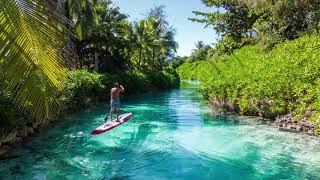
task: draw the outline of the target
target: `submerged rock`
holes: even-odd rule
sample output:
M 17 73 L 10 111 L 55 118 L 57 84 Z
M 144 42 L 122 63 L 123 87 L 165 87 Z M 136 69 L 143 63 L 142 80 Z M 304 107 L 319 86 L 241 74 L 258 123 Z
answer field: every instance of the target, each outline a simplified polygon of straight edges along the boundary
M 279 128 L 279 131 L 286 132 L 291 132 L 296 133 L 298 132 L 294 129 L 284 128 Z
M 292 113 L 288 113 L 288 114 L 281 116 L 277 117 L 273 123 L 274 128 L 275 127 L 279 127 L 281 131 L 287 131 L 291 132 L 292 129 L 293 131 L 300 132 L 304 132 L 308 134 L 309 135 L 316 135 L 315 131 L 316 125 L 314 122 L 308 122 L 306 118 L 302 118 L 300 121 L 296 121 L 294 118 L 294 114 Z M 288 130 L 289 128 L 290 130 Z
M 7 146 L 2 146 L 4 147 L 0 147 L 0 156 L 1 156 L 7 153 L 9 149 L 9 147 Z
M 16 137 L 17 133 L 17 131 L 15 130 L 13 131 L 7 135 L 6 135 L 2 137 L 0 137 L 0 143 L 2 144 L 7 143 L 11 141 Z
M 20 137 L 15 137 L 11 142 L 10 140 L 10 144 L 13 145 L 18 144 L 16 143 L 21 143 L 22 142 L 22 138 Z
M 291 124 L 290 129 L 292 129 L 296 130 L 296 126 L 297 127 L 295 124 Z
M 303 130 L 303 127 L 301 126 L 297 126 L 296 130 L 300 132 L 304 131 Z
M 23 127 L 25 128 L 20 129 L 17 134 L 17 137 L 21 137 L 24 138 L 28 136 L 28 127 Z
M 32 127 L 28 127 L 27 129 L 28 133 L 28 135 L 30 135 L 34 134 L 34 129 Z
M 313 136 L 314 135 L 314 131 L 312 130 L 310 130 L 306 133 L 309 135 Z

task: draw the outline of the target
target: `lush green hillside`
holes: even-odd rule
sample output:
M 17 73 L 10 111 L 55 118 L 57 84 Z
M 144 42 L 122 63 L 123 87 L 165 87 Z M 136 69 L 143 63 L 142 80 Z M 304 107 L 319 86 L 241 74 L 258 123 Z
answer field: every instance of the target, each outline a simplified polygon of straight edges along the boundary
M 272 118 L 276 116 L 294 112 L 294 119 L 298 121 L 306 118 L 311 121 L 320 122 L 316 119 L 320 118 L 320 49 L 320 36 L 316 35 L 307 35 L 292 41 L 288 41 L 279 44 L 271 51 L 262 51 L 259 46 L 246 46 L 236 51 L 231 55 L 207 61 L 200 61 L 192 63 L 185 63 L 178 68 L 178 72 L 182 79 L 197 79 L 202 81 L 201 91 L 205 97 L 212 100 L 217 99 L 230 100 L 240 107 L 240 113 L 251 114 L 252 112 L 259 113 Z

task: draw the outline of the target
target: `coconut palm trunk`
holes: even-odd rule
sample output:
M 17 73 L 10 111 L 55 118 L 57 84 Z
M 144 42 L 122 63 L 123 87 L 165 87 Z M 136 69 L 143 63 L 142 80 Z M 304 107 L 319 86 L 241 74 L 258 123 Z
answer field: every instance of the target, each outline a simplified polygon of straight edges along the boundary
M 138 65 L 138 69 L 141 70 L 141 65 L 142 53 L 142 49 L 140 46 L 139 53 Z
M 95 50 L 94 54 L 95 68 L 95 72 L 99 72 L 99 56 L 97 50 Z

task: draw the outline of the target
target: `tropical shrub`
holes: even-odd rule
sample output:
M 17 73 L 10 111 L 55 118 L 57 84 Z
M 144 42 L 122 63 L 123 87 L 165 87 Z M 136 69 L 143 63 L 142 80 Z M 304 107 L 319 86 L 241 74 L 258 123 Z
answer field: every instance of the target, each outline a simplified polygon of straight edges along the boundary
M 178 87 L 180 82 L 177 73 L 172 69 L 168 69 L 161 71 L 135 72 L 120 72 L 116 74 L 101 74 L 93 72 L 89 72 L 88 70 L 74 70 L 69 72 L 67 80 L 64 83 L 64 91 L 60 98 L 61 102 L 64 104 L 64 108 L 68 108 L 72 107 L 74 108 L 85 107 L 90 104 L 100 102 L 109 99 L 109 91 L 113 86 L 116 81 L 124 85 L 125 89 L 124 96 L 145 92 L 148 90 L 157 89 L 165 89 L 169 88 Z
M 76 70 L 68 72 L 68 77 L 66 81 L 64 81 L 64 91 L 61 97 L 60 98 L 61 102 L 64 104 L 64 108 L 68 108 L 73 107 L 77 108 L 84 107 L 91 103 L 97 102 L 101 100 L 105 97 L 105 85 L 102 83 L 103 77 L 104 79 L 103 75 L 96 73 L 90 72 L 86 70 Z
M 2 90 L 0 90 L 0 136 L 9 132 L 16 127 L 21 125 L 26 122 L 26 120 L 22 113 L 13 102 L 13 100 L 12 96 L 9 92 Z
M 201 90 L 202 94 L 208 99 L 212 98 L 225 99 L 235 102 L 240 108 L 242 113 L 252 112 L 252 110 L 268 112 L 268 116 L 273 117 L 290 112 L 294 112 L 296 120 L 304 118 L 315 121 L 320 117 L 320 84 L 320 69 L 319 65 L 320 61 L 320 35 L 306 35 L 293 41 L 287 41 L 279 44 L 270 51 L 262 50 L 260 46 L 246 46 L 236 51 L 229 56 L 220 57 L 217 59 L 192 63 L 183 63 L 177 70 L 182 79 L 197 79 L 202 81 Z M 311 115 L 306 114 L 314 111 L 318 112 Z

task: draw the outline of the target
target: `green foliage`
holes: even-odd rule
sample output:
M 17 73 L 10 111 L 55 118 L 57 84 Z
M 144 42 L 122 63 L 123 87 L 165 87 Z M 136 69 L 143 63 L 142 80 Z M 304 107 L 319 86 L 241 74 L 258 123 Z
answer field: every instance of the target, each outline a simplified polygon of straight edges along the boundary
M 77 1 L 71 0 L 67 0 L 62 4 L 66 11 L 66 15 L 73 23 L 72 28 L 77 38 L 76 40 L 77 49 L 80 59 L 76 66 L 82 68 L 93 69 L 97 72 L 104 73 L 117 73 L 124 70 L 129 70 L 133 68 L 139 71 L 143 69 L 152 70 L 162 70 L 166 64 L 165 61 L 173 56 L 178 46 L 174 39 L 175 31 L 166 20 L 164 6 L 160 6 L 150 10 L 147 17 L 137 22 L 131 22 L 127 20 L 128 15 L 121 13 L 119 7 L 115 6 L 111 1 L 99 1 L 83 0 Z
M 175 69 L 185 62 L 186 62 L 187 58 L 188 57 L 186 57 L 177 56 L 173 58 L 168 61 L 167 62 L 167 66 L 171 68 Z
M 277 44 L 286 40 L 292 40 L 298 37 L 302 33 L 307 32 L 319 32 L 320 26 L 320 5 L 318 1 L 314 0 L 307 1 L 303 0 L 285 0 L 271 1 L 263 0 L 259 1 L 251 0 L 203 0 L 203 2 L 206 6 L 211 7 L 215 11 L 206 13 L 202 12 L 194 12 L 194 14 L 202 18 L 191 18 L 190 20 L 206 24 L 208 26 L 212 26 L 215 31 L 222 37 L 215 48 L 214 47 L 215 52 L 210 54 L 215 54 L 219 55 L 232 53 L 234 49 L 238 49 L 246 45 L 258 42 L 266 48 L 270 48 Z
M 153 86 L 158 88 L 159 89 L 164 89 L 175 88 L 179 86 L 180 82 L 179 76 L 178 75 L 175 70 L 168 68 L 168 69 L 161 71 L 156 72 L 152 71 L 149 71 L 147 74 Z
M 126 39 L 128 28 L 130 28 L 127 19 L 128 15 L 121 13 L 119 7 L 113 5 L 111 1 L 95 1 L 83 0 L 79 1 L 69 0 L 64 3 L 65 8 L 69 8 L 69 12 L 73 10 L 70 8 L 75 7 L 81 10 L 74 14 L 70 14 L 69 18 L 73 20 L 74 24 L 71 28 L 73 29 L 77 38 L 75 39 L 77 51 L 80 60 L 76 65 L 81 68 L 93 69 L 98 72 L 115 72 L 124 67 L 128 64 L 128 53 L 130 41 Z M 68 5 L 70 4 L 75 4 L 72 6 Z M 79 15 L 82 18 L 78 18 Z M 87 23 L 81 23 L 85 21 Z
M 247 0 L 246 4 L 252 7 L 260 14 L 260 18 L 255 23 L 254 27 L 258 29 L 260 33 L 270 37 L 266 40 L 271 40 L 266 43 L 273 43 L 269 45 L 273 45 L 280 41 L 281 42 L 287 39 L 294 39 L 298 37 L 300 33 L 307 31 L 319 31 L 320 14 L 319 10 L 320 6 L 319 2 L 315 0 L 306 1 L 302 0 L 290 0 L 268 1 L 263 1 L 255 2 Z
M 196 48 L 197 49 L 194 49 L 191 55 L 188 59 L 189 62 L 193 62 L 197 61 L 206 60 L 208 57 L 208 53 L 211 48 L 209 45 L 205 45 L 202 41 L 199 41 L 195 44 Z
M 11 94 L 3 90 L 1 90 L 0 93 L 0 136 L 4 134 L 8 133 L 12 130 L 21 125 L 24 123 L 25 123 L 26 119 L 23 115 L 23 113 L 17 108 L 15 104 L 13 104 L 13 99 Z
M 48 114 L 57 112 L 59 108 L 56 94 L 62 91 L 62 80 L 66 77 L 65 62 L 65 58 L 69 58 L 68 54 L 73 58 L 75 55 L 72 50 L 72 43 L 68 47 L 64 47 L 68 39 L 68 34 L 63 26 L 64 24 L 68 24 L 63 16 L 55 9 L 57 6 L 54 2 L 41 0 L 26 0 L 22 1 L 6 0 L 0 1 L 0 88 L 11 94 L 12 101 L 26 114 L 35 118 L 39 121 L 45 120 Z
M 115 75 L 109 74 L 101 74 L 93 72 L 89 72 L 88 70 L 73 70 L 68 73 L 68 77 L 66 81 L 64 81 L 64 91 L 61 97 L 60 96 L 60 101 L 63 102 L 65 109 L 72 108 L 77 108 L 81 107 L 84 108 L 91 104 L 92 104 L 107 100 L 109 99 L 109 91 L 113 86 L 116 81 L 124 85 L 125 89 L 125 96 L 129 95 L 141 93 L 154 89 L 164 89 L 178 87 L 180 82 L 177 73 L 172 69 L 168 69 L 161 71 L 135 72 L 122 72 Z
M 99 102 L 101 100 L 105 98 L 106 88 L 104 84 L 102 82 L 104 77 L 100 74 L 96 73 L 92 73 L 86 70 L 76 70 L 68 72 L 68 77 L 66 81 L 64 81 L 64 90 L 60 99 L 63 103 L 64 104 L 64 108 L 68 108 L 72 107 L 77 108 L 84 108 L 90 104 L 91 103 Z
M 268 112 L 268 116 L 273 117 L 290 111 L 295 112 L 297 120 L 302 117 L 306 117 L 306 113 L 310 110 L 316 110 L 317 113 L 307 119 L 315 121 L 320 118 L 320 93 L 319 89 L 320 85 L 320 69 L 319 65 L 320 61 L 320 36 L 316 35 L 306 35 L 293 41 L 287 41 L 278 45 L 270 51 L 265 51 L 259 46 L 246 46 L 236 51 L 229 56 L 224 56 L 214 60 L 196 62 L 194 63 L 183 63 L 177 70 L 182 79 L 197 79 L 202 81 L 201 91 L 206 98 L 214 97 L 220 99 L 227 99 L 237 103 L 240 107 L 243 114 L 252 110 Z
M 260 14 L 258 14 L 253 6 L 241 0 L 203 0 L 202 2 L 209 7 L 214 7 L 214 12 L 209 12 L 207 13 L 195 11 L 192 13 L 201 18 L 190 18 L 191 21 L 203 23 L 207 26 L 212 26 L 215 31 L 222 37 L 218 45 L 217 50 L 219 54 L 230 54 L 233 50 L 241 47 L 251 42 L 249 41 L 255 34 L 253 27 L 256 21 L 260 16 Z
M 167 27 L 166 22 L 161 19 L 162 18 L 157 19 L 153 17 L 148 17 L 150 18 L 139 20 L 141 21 L 133 23 L 132 38 L 130 39 L 135 39 L 133 46 L 133 53 L 131 59 L 135 68 L 139 70 L 145 69 L 148 70 L 161 70 L 164 66 L 167 59 L 171 57 L 176 50 L 178 46 L 174 39 L 175 34 L 175 30 Z

